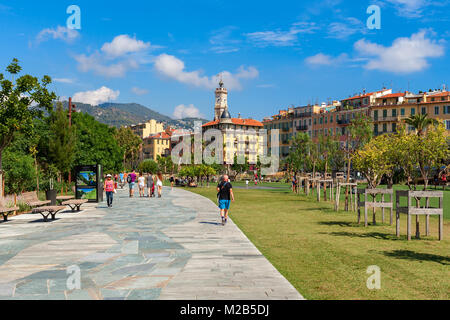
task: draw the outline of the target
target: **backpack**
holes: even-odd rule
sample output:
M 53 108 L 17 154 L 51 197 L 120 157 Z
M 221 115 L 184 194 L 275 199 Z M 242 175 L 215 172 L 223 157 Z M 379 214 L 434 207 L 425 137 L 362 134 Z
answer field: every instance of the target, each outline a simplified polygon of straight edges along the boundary
M 127 182 L 130 183 L 132 182 L 132 179 L 130 175 L 128 175 L 127 178 Z

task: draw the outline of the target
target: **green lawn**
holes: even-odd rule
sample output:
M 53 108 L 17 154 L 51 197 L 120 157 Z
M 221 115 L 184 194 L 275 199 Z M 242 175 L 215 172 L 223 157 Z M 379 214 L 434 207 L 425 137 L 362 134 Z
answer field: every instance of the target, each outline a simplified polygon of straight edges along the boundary
M 395 226 L 383 225 L 365 227 L 356 225 L 356 213 L 334 212 L 331 202 L 315 202 L 314 196 L 294 195 L 289 190 L 289 184 L 272 184 L 281 188 L 274 190 L 239 189 L 246 183 L 234 183 L 234 190 L 237 201 L 232 205 L 231 218 L 255 245 L 288 280 L 308 299 L 450 299 L 450 223 L 445 221 L 443 241 L 437 241 L 437 219 L 431 218 L 431 236 L 418 240 L 406 241 L 406 222 L 403 216 L 401 223 L 401 239 L 395 238 Z M 365 282 L 369 276 L 366 272 L 369 265 L 378 265 L 381 269 L 381 290 L 368 290 Z M 216 192 L 214 186 L 208 188 L 187 188 L 187 190 L 197 193 L 216 201 Z M 446 192 L 445 205 L 447 209 L 446 214 L 448 218 L 450 192 Z M 423 217 L 420 231 L 424 233 Z

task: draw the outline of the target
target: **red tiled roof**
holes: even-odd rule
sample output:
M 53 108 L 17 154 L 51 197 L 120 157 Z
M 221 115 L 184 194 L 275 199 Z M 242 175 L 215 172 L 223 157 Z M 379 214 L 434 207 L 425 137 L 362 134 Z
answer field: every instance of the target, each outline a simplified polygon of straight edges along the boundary
M 438 97 L 449 96 L 450 94 L 450 92 L 446 91 L 447 92 L 443 92 L 438 94 L 427 94 L 427 96 L 432 98 L 433 97 Z
M 171 137 L 166 132 L 162 132 L 152 136 L 147 137 L 149 138 L 156 139 L 170 139 Z
M 343 101 L 356 99 L 368 97 L 373 95 L 377 93 L 380 93 L 386 90 L 379 90 L 381 91 L 372 92 L 361 95 L 354 96 L 349 98 L 343 99 L 341 100 Z
M 380 98 L 388 98 L 403 97 L 405 96 L 405 93 L 392 93 L 394 94 L 389 94 L 381 96 Z
M 263 124 L 259 121 L 251 119 L 232 118 L 232 123 L 236 125 L 249 126 L 263 127 Z M 204 127 L 211 126 L 219 124 L 220 121 L 219 120 L 215 120 L 207 123 L 202 126 Z

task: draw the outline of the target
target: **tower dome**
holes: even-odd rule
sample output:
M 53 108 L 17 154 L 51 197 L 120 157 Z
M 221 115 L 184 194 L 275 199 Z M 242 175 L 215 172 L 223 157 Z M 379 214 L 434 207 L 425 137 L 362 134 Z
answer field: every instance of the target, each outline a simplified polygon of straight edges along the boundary
M 229 109 L 225 109 L 222 114 L 221 117 L 221 119 L 231 119 L 231 116 L 228 110 Z
M 228 110 L 229 109 L 225 109 L 222 114 L 220 118 L 220 123 L 232 123 L 231 115 L 230 114 Z

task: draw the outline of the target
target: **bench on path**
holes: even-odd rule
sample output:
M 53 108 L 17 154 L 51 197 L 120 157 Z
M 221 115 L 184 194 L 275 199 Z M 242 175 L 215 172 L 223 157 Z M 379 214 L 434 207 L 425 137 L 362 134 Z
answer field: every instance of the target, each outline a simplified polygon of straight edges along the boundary
M 50 200 L 44 201 L 40 201 L 37 196 L 37 193 L 35 192 L 24 192 L 26 193 L 22 193 L 19 197 L 20 201 L 22 201 L 26 203 L 29 206 L 33 208 L 34 207 L 38 207 L 47 205 L 51 203 L 51 201 Z
M 18 211 L 21 210 L 17 207 L 7 207 L 7 204 L 3 201 L 5 200 L 0 199 L 0 214 L 2 214 L 4 221 L 8 221 L 8 215 L 15 211 Z
M 32 213 L 38 213 L 42 215 L 43 217 L 44 222 L 47 222 L 48 220 L 48 216 L 52 215 L 51 216 L 52 220 L 55 220 L 55 217 L 57 213 L 65 209 L 67 207 L 65 206 L 41 206 L 43 207 L 39 207 L 32 210 Z
M 77 200 L 70 200 L 62 202 L 62 205 L 68 206 L 71 208 L 72 212 L 79 211 L 80 211 L 82 205 L 88 202 L 88 200 L 86 199 L 79 199 Z

